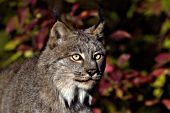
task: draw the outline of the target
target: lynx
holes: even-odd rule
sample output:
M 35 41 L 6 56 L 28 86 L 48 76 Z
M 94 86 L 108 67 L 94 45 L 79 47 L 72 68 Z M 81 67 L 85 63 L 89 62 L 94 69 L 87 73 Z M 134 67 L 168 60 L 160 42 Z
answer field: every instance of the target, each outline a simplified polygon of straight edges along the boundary
M 97 85 L 102 77 L 104 71 L 105 65 L 105 51 L 103 41 L 103 32 L 104 22 L 99 22 L 98 24 L 91 27 L 87 29 L 82 29 L 76 30 L 70 29 L 67 25 L 60 21 L 57 21 L 53 26 L 50 32 L 50 35 L 46 46 L 44 50 L 38 55 L 26 61 L 20 65 L 15 65 L 0 73 L 0 113 L 92 113 L 91 108 L 92 100 L 92 96 L 95 91 Z

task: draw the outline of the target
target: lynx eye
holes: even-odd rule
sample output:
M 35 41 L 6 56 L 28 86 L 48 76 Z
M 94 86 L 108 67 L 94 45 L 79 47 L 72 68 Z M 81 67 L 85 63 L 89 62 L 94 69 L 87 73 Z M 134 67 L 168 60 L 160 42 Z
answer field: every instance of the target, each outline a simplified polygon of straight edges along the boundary
M 81 55 L 77 54 L 75 54 L 71 56 L 71 59 L 75 61 L 77 61 L 82 60 L 82 59 Z
M 97 60 L 101 59 L 102 55 L 103 54 L 97 53 L 99 54 L 94 55 L 94 59 Z

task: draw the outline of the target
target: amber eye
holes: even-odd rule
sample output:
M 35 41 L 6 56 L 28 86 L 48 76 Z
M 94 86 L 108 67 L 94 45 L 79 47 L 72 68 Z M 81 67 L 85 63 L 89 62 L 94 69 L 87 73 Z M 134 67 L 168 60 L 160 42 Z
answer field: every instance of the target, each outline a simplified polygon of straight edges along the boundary
M 82 60 L 82 59 L 81 55 L 77 54 L 75 54 L 71 56 L 71 59 L 75 61 L 77 61 Z
M 96 54 L 94 57 L 95 60 L 97 60 L 101 59 L 102 55 L 103 54 Z

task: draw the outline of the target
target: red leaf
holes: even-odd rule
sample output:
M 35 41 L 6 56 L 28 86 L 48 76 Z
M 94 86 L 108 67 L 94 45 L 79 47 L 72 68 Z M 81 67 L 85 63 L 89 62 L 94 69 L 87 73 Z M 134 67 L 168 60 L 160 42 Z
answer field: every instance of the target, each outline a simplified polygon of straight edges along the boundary
M 118 31 L 113 32 L 111 35 L 112 38 L 117 39 L 122 39 L 126 38 L 130 39 L 131 38 L 131 34 L 130 34 L 127 32 L 122 30 L 118 30 Z
M 37 0 L 24 0 L 23 4 L 24 2 L 26 5 L 29 4 L 35 5 Z
M 114 69 L 114 66 L 110 64 L 106 63 L 106 65 L 105 72 L 108 73 L 112 73 Z
M 150 8 L 152 8 L 153 12 L 157 15 L 159 16 L 161 12 L 161 3 L 159 2 L 155 2 L 155 4 L 154 2 Z
M 22 26 L 27 18 L 28 18 L 29 14 L 29 9 L 24 7 L 24 8 L 19 9 L 18 13 L 19 11 L 19 15 L 20 23 Z
M 114 82 L 114 83 L 118 84 L 122 82 L 121 81 L 123 77 L 123 72 L 119 70 L 116 70 L 112 73 L 111 78 Z
M 158 103 L 158 100 L 146 100 L 145 103 L 146 106 L 152 106 Z
M 169 111 L 170 109 L 170 99 L 163 99 L 162 102 Z
M 20 40 L 22 42 L 28 39 L 28 35 L 24 34 L 20 35 L 19 35 L 15 37 L 15 39 Z
M 155 60 L 157 63 L 162 62 L 169 60 L 170 60 L 170 53 L 162 53 L 158 55 L 155 59 Z
M 6 28 L 6 32 L 10 33 L 11 32 L 16 29 L 20 26 L 19 23 L 18 17 L 14 16 L 16 17 L 12 17 L 8 22 Z
M 132 70 L 130 71 L 125 73 L 124 75 L 125 79 L 132 79 L 141 75 L 140 74 L 138 71 Z
M 117 63 L 119 65 L 121 65 L 127 62 L 130 58 L 130 54 L 123 54 L 118 58 Z
M 31 0 L 31 4 L 34 5 L 35 5 L 37 0 Z
M 77 3 L 72 6 L 72 11 L 70 12 L 70 16 L 74 16 L 74 14 L 79 7 L 79 4 Z
M 48 33 L 48 29 L 46 28 L 42 28 L 38 34 L 36 38 L 36 47 L 39 51 L 40 50 L 43 48 L 45 41 L 46 37 L 47 39 Z
M 104 78 L 103 78 L 98 89 L 98 93 L 99 91 L 100 95 L 105 96 L 109 95 L 108 94 L 108 89 L 111 88 L 112 88 L 112 84 L 107 81 L 104 81 Z
M 134 85 L 138 85 L 145 84 L 151 81 L 151 77 L 149 76 L 139 76 L 141 77 L 137 77 L 132 80 L 132 82 Z
M 170 53 L 160 53 L 157 57 L 156 55 L 155 61 L 157 62 L 156 67 L 159 67 L 164 65 L 168 62 L 170 61 Z
M 36 26 L 39 22 L 39 20 L 37 19 L 33 19 L 29 24 L 25 26 L 24 30 L 27 31 L 28 31 L 34 28 L 34 26 Z
M 17 51 L 26 51 L 32 49 L 30 46 L 24 44 L 20 45 L 17 49 Z
M 93 113 L 102 113 L 101 109 L 99 108 L 95 108 L 91 111 L 93 111 Z
M 45 22 L 44 20 L 41 26 L 42 28 L 47 27 L 49 26 L 50 22 L 49 20 L 45 20 Z
M 79 16 L 80 19 L 85 19 L 89 17 L 90 16 L 97 16 L 98 14 L 96 10 L 91 10 L 87 11 L 83 11 Z
M 154 70 L 151 74 L 153 76 L 158 77 L 163 74 L 167 72 L 167 69 L 162 68 Z

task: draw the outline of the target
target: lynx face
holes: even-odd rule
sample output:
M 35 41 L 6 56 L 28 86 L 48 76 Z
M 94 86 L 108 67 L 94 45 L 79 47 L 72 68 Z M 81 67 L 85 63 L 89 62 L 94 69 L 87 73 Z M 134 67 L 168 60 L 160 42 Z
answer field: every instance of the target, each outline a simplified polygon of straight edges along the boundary
M 66 42 L 57 49 L 61 49 L 63 53 L 64 54 L 62 58 L 58 60 L 54 66 L 59 67 L 59 69 L 56 69 L 56 74 L 55 79 L 58 80 L 63 77 L 63 78 L 67 79 L 75 86 L 83 89 L 88 90 L 92 89 L 101 78 L 104 70 L 105 58 L 105 51 L 103 48 L 102 43 L 98 42 L 91 37 L 89 36 L 78 36 L 74 37 L 71 37 L 75 39 Z M 73 43 L 74 43 L 74 45 L 70 44 Z M 86 39 L 86 43 L 85 41 Z
M 101 78 L 104 71 L 105 65 L 105 49 L 104 49 L 102 41 L 101 41 L 103 37 L 102 33 L 103 27 L 103 23 L 98 24 L 98 26 L 94 26 L 88 29 L 82 30 L 74 30 L 72 31 L 68 28 L 61 22 L 56 22 L 51 31 L 50 39 L 49 39 L 45 54 L 44 56 L 48 56 L 44 64 L 46 64 L 48 68 L 47 72 L 51 79 L 52 83 L 61 94 L 61 96 L 68 102 L 69 106 L 75 98 L 77 96 L 79 99 L 80 103 L 84 103 L 85 98 L 88 97 L 88 98 L 89 104 L 91 100 L 91 96 L 89 94 L 97 83 L 98 83 Z

